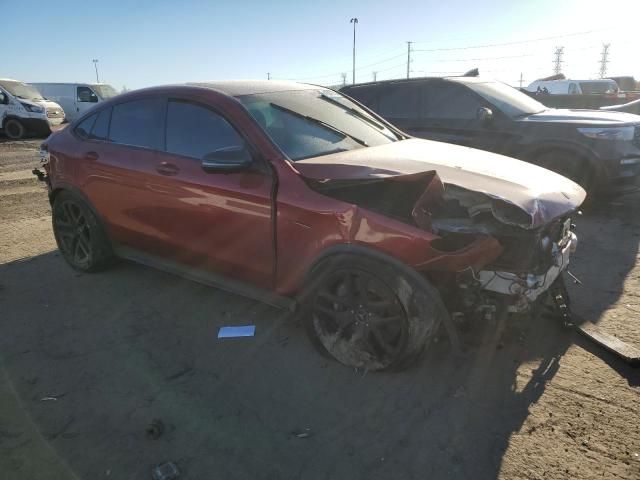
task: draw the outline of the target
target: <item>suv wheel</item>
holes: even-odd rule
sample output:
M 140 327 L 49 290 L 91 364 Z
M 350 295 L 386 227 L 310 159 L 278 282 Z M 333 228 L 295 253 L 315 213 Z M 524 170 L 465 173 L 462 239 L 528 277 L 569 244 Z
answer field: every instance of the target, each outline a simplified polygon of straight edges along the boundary
M 54 234 L 58 247 L 66 261 L 75 269 L 84 272 L 90 272 L 99 270 L 107 266 L 114 257 L 107 237 L 97 218 L 84 202 L 75 195 L 67 191 L 62 191 L 55 198 L 52 211 L 52 219 Z
M 4 125 L 4 131 L 7 137 L 14 140 L 22 139 L 26 135 L 26 130 L 23 124 L 19 120 L 11 118 L 6 121 Z
M 448 314 L 438 292 L 422 277 L 416 272 L 379 260 L 363 256 L 340 254 L 329 258 L 312 272 L 313 281 L 304 300 L 304 320 L 307 331 L 313 343 L 322 351 L 347 366 L 369 370 L 401 369 L 408 366 L 419 358 L 435 335 L 444 316 Z

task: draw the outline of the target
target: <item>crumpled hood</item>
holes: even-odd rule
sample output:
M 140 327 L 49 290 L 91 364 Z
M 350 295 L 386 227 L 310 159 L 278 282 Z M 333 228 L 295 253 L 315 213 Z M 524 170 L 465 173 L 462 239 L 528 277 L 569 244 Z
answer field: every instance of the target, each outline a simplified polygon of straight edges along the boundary
M 526 228 L 537 228 L 576 209 L 584 201 L 586 193 L 578 184 L 558 174 L 525 162 L 508 157 L 479 150 L 440 142 L 418 139 L 411 139 L 374 147 L 364 148 L 296 161 L 293 166 L 305 177 L 319 181 L 371 179 L 400 176 L 435 170 L 445 185 L 453 185 L 467 190 L 482 193 L 492 198 L 499 199 L 518 207 L 529 215 L 531 222 Z
M 614 111 L 578 109 L 549 109 L 542 112 L 534 114 L 518 119 L 518 121 L 525 122 L 565 123 L 577 124 L 589 126 L 611 125 L 620 126 L 636 124 L 640 124 L 640 118 L 632 114 Z

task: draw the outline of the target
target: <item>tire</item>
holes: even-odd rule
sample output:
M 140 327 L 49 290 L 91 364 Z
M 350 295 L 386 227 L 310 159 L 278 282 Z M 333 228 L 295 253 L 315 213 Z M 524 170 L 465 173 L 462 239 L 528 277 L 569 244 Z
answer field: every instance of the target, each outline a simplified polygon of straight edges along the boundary
M 26 134 L 26 129 L 22 123 L 18 119 L 11 118 L 5 121 L 3 129 L 6 136 L 11 139 L 16 140 L 22 139 Z
M 82 199 L 68 191 L 61 191 L 55 198 L 52 210 L 52 221 L 54 234 L 58 247 L 64 258 L 71 267 L 81 272 L 94 272 L 106 268 L 112 261 L 114 257 L 110 243 L 104 229 L 95 215 Z
M 375 371 L 404 369 L 417 361 L 435 336 L 442 321 L 448 313 L 437 290 L 425 279 L 416 272 L 394 261 L 386 261 L 364 255 L 336 254 L 324 260 L 312 270 L 302 300 L 302 320 L 312 343 L 324 354 L 349 367 Z
M 567 151 L 557 150 L 559 151 L 548 151 L 536 156 L 533 163 L 537 165 L 557 173 L 570 179 L 581 186 L 587 193 L 593 193 L 596 177 L 594 170 L 587 160 L 579 157 L 572 153 Z

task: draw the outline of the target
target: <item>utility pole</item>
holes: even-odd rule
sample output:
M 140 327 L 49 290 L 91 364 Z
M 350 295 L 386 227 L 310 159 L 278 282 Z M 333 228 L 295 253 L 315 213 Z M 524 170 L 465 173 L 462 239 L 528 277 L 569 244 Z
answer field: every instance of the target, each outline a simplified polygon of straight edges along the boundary
M 562 60 L 562 56 L 564 52 L 564 47 L 556 47 L 554 54 L 555 55 L 554 64 L 554 72 L 556 75 L 561 73 L 561 67 L 563 62 Z
M 373 76 L 373 81 L 376 82 L 377 80 L 377 73 L 378 73 L 377 71 L 374 71 L 372 72 Z
M 410 75 L 411 51 L 411 44 L 414 42 L 410 41 L 407 41 L 407 79 L 409 79 Z
M 342 72 L 341 74 L 342 80 L 342 86 L 345 86 L 346 84 L 346 76 L 347 76 L 346 72 Z
M 607 74 L 607 63 L 610 61 L 608 60 L 610 44 L 603 44 L 603 49 L 601 53 L 600 68 L 600 78 L 605 78 Z
M 523 84 L 523 73 L 521 72 L 520 76 L 519 85 L 522 90 Z
M 358 18 L 355 17 L 350 19 L 350 23 L 353 23 L 353 52 L 352 73 L 352 83 L 355 84 L 355 69 L 356 47 L 356 25 L 358 22 Z
M 270 80 L 271 79 L 270 72 L 267 72 L 267 80 Z
M 91 61 L 93 61 L 95 69 L 96 77 L 96 83 L 100 83 L 99 81 L 98 66 L 98 64 L 97 66 L 99 60 L 98 59 L 94 59 Z

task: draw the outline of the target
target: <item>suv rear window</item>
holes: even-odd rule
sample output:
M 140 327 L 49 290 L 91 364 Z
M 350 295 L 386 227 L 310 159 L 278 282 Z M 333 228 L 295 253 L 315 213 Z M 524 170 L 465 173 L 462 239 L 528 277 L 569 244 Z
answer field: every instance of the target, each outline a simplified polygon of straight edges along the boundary
M 165 101 L 159 98 L 136 100 L 114 106 L 112 111 L 109 135 L 111 141 L 118 144 L 143 147 L 158 150 L 162 150 L 164 146 L 164 121 Z

